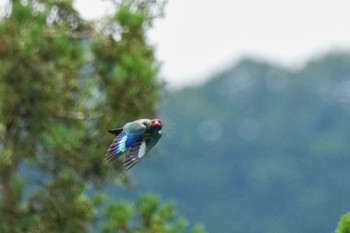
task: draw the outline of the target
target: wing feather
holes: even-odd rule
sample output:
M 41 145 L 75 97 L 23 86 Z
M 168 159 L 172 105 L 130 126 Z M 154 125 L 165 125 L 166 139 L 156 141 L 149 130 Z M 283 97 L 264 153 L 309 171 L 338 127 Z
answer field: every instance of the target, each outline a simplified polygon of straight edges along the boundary
M 124 153 L 127 149 L 127 145 L 128 135 L 124 132 L 122 132 L 118 134 L 118 135 L 113 141 L 109 148 L 108 149 L 106 154 L 105 159 L 106 162 L 110 162 L 117 158 Z
M 147 153 L 154 147 L 161 137 L 162 135 L 161 131 L 160 131 L 156 134 L 154 134 L 146 139 L 146 153 Z
M 126 169 L 129 169 L 137 163 L 141 157 L 142 158 L 147 152 L 146 140 L 141 139 L 137 141 L 130 147 L 129 151 L 124 160 L 123 165 Z

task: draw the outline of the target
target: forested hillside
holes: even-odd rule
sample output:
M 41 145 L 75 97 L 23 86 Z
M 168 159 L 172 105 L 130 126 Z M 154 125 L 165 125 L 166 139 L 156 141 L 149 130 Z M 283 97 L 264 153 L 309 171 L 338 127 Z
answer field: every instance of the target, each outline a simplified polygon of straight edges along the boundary
M 277 232 L 282 233 L 310 233 L 333 232 L 341 215 L 350 210 L 349 194 L 350 190 L 350 143 L 350 55 L 343 53 L 331 53 L 321 58 L 313 60 L 299 70 L 293 70 L 251 59 L 243 60 L 231 68 L 216 75 L 204 85 L 166 93 L 161 110 L 164 127 L 163 131 L 164 135 L 151 159 L 142 161 L 142 166 L 135 167 L 134 174 L 137 179 L 136 190 L 156 191 L 168 198 L 176 198 L 180 212 L 192 221 L 204 223 L 208 232 L 224 233 L 239 232 L 254 233 L 258 232 L 265 233 Z

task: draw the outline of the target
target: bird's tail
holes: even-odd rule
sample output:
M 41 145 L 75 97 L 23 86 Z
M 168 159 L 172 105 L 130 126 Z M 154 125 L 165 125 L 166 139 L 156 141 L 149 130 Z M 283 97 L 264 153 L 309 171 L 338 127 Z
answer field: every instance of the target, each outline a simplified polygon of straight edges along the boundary
M 118 136 L 123 130 L 123 128 L 120 128 L 116 129 L 108 130 L 107 132 L 113 135 Z

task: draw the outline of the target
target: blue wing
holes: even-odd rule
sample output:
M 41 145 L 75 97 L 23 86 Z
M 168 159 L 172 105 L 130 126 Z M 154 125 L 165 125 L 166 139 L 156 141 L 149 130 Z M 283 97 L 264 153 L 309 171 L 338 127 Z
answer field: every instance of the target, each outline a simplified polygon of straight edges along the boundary
M 124 160 L 123 165 L 126 169 L 130 169 L 132 167 L 146 154 L 151 150 L 158 141 L 162 135 L 160 131 L 157 134 L 145 135 L 137 140 L 136 140 L 134 144 L 132 144 L 129 151 Z
M 107 153 L 105 157 L 106 162 L 110 162 L 117 158 L 121 155 L 135 142 L 139 139 L 140 135 L 133 134 L 129 134 L 124 131 L 121 131 L 115 138 L 107 151 Z

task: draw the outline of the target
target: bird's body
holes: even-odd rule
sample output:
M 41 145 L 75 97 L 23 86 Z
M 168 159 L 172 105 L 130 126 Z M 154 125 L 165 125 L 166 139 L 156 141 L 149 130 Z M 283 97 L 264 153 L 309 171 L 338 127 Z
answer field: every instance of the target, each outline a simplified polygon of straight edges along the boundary
M 161 131 L 162 125 L 160 120 L 156 119 L 140 119 L 135 121 L 127 123 L 121 128 L 110 130 L 108 132 L 116 136 L 108 150 L 105 158 L 107 162 L 110 162 L 117 158 L 123 154 L 127 151 L 129 151 L 125 157 L 123 164 L 126 169 L 130 168 L 141 158 L 157 143 L 161 136 Z

